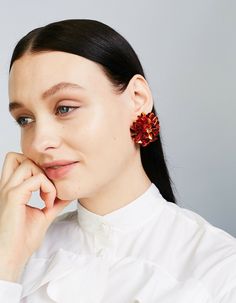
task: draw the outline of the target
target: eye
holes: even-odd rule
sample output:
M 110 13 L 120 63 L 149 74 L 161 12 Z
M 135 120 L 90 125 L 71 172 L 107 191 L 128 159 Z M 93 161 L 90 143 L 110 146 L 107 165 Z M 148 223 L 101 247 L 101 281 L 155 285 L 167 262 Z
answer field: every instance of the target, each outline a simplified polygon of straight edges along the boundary
M 71 106 L 67 106 L 61 105 L 63 106 L 59 106 L 56 111 L 56 114 L 60 115 L 64 115 L 68 113 L 69 113 L 79 107 Z
M 31 119 L 32 121 L 33 119 L 29 117 L 18 117 L 20 118 L 16 119 L 17 124 L 21 127 L 23 127 L 29 124 Z

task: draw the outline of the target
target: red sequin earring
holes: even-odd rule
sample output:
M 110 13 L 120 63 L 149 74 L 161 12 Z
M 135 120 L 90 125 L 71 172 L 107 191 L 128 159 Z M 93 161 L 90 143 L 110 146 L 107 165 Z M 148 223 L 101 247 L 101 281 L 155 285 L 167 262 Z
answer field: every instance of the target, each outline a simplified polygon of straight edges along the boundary
M 130 128 L 131 132 L 131 136 L 135 143 L 141 144 L 144 147 L 148 145 L 149 143 L 153 142 L 158 139 L 158 136 L 160 129 L 159 121 L 157 116 L 152 112 L 151 112 L 146 115 L 143 111 L 137 118 L 137 120 L 133 122 L 132 126 Z

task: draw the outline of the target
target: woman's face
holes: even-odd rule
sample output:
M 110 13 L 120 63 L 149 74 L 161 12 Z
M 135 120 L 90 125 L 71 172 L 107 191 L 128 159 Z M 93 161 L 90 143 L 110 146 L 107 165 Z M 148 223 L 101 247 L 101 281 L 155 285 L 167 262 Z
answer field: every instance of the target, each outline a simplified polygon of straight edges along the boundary
M 80 56 L 62 52 L 50 52 L 27 54 L 15 61 L 10 72 L 9 85 L 10 109 L 13 116 L 20 124 L 21 130 L 21 144 L 22 152 L 44 170 L 56 187 L 58 198 L 72 200 L 85 197 L 91 197 L 100 191 L 105 189 L 123 175 L 138 151 L 130 135 L 130 128 L 132 121 L 131 109 L 127 90 L 121 94 L 115 93 L 114 89 L 99 65 Z M 52 168 L 45 169 L 47 164 Z

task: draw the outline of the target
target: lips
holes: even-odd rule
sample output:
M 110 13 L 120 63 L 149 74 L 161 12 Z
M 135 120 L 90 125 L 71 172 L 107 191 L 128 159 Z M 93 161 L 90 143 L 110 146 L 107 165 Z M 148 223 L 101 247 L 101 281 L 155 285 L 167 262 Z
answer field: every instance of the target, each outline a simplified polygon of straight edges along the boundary
M 48 178 L 53 180 L 55 179 L 59 179 L 65 177 L 74 167 L 78 165 L 79 161 L 73 161 L 59 160 L 61 161 L 56 161 L 48 163 L 43 164 L 42 167 L 44 171 Z
M 41 164 L 42 168 L 46 168 L 58 166 L 63 166 L 68 165 L 72 163 L 78 162 L 79 161 L 74 161 L 62 160 L 58 160 L 56 161 L 45 163 L 42 165 Z

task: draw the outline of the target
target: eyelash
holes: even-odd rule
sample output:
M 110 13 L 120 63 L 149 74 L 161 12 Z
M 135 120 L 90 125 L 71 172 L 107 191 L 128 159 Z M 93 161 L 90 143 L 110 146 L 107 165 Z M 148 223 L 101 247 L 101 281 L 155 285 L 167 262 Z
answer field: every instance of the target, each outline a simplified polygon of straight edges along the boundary
M 74 106 L 70 106 L 60 105 L 62 106 L 58 106 L 56 110 L 56 115 L 63 116 L 67 115 L 68 114 L 79 107 Z M 21 127 L 24 127 L 28 125 L 30 123 L 22 124 L 21 120 L 23 119 L 27 119 L 30 117 L 25 116 L 21 116 L 23 117 L 20 117 L 16 119 L 16 123 Z M 61 113 L 60 114 L 59 109 L 62 109 L 60 108 L 73 109 L 72 111 L 69 111 L 65 113 Z

